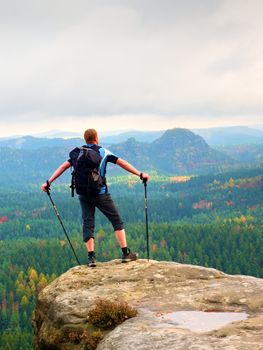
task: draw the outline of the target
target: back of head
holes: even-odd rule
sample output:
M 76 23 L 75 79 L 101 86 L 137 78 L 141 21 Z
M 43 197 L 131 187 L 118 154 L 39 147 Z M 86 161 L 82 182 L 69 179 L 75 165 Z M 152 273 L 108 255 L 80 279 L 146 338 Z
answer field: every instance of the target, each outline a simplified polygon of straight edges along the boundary
M 96 142 L 97 138 L 98 140 L 98 135 L 96 130 L 94 129 L 87 129 L 84 133 L 84 138 L 87 144 Z

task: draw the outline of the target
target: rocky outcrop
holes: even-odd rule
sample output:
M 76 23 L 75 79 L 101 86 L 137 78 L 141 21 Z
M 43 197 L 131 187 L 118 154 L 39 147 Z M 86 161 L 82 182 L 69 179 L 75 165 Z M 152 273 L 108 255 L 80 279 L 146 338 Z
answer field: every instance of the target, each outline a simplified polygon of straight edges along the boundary
M 122 265 L 119 261 L 115 260 L 107 263 L 98 263 L 97 268 L 89 268 L 85 266 L 77 266 L 62 275 L 42 291 L 38 297 L 37 303 L 33 318 L 35 337 L 34 345 L 35 349 L 53 349 L 70 350 L 89 349 L 85 343 L 85 337 L 80 335 L 96 331 L 93 326 L 89 324 L 88 314 L 97 299 L 116 301 L 125 301 L 132 307 L 138 309 L 138 315 L 107 331 L 97 347 L 98 350 L 111 350 L 130 349 L 147 350 L 156 349 L 160 350 L 189 349 L 251 349 L 256 350 L 263 349 L 263 280 L 247 276 L 231 276 L 214 269 L 168 262 L 161 262 L 141 260 Z M 78 338 L 69 336 L 78 333 Z M 223 316 L 226 322 L 221 323 Z M 231 318 L 234 314 L 236 321 Z

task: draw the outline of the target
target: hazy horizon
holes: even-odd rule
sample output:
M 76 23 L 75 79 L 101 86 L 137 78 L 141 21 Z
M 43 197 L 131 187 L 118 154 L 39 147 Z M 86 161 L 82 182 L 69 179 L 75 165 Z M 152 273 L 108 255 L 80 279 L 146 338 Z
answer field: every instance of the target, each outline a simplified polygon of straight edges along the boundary
M 58 129 L 49 129 L 51 130 L 40 131 L 42 132 L 19 134 L 13 134 L 2 136 L 0 133 L 0 139 L 6 139 L 23 137 L 27 136 L 40 137 L 60 137 L 65 138 L 80 137 L 82 138 L 83 134 L 83 130 L 76 132 L 68 130 Z M 166 130 L 175 128 L 177 127 L 173 127 L 166 129 L 162 128 L 154 130 L 148 129 L 149 130 L 131 129 L 127 129 L 107 131 L 98 131 L 101 137 L 116 136 L 126 133 L 135 133 L 142 132 L 140 133 L 146 132 L 144 133 L 150 132 L 148 133 L 155 132 L 165 132 Z M 262 131 L 263 133 L 263 123 L 258 125 L 241 125 L 219 126 L 203 128 L 184 128 L 182 129 L 197 130 L 223 129 L 228 128 L 245 128 Z M 62 136 L 56 136 L 61 135 Z

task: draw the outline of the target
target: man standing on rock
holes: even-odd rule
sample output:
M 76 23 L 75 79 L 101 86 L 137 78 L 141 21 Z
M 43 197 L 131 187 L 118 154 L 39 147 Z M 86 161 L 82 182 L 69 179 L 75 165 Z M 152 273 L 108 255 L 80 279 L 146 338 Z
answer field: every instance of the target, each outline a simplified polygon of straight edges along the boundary
M 138 259 L 138 254 L 133 252 L 127 247 L 126 236 L 122 220 L 116 207 L 107 189 L 105 174 L 106 174 L 106 167 L 108 162 L 116 164 L 131 173 L 138 176 L 142 180 L 147 181 L 149 177 L 148 173 L 143 173 L 138 170 L 128 162 L 118 157 L 108 150 L 98 145 L 99 145 L 99 139 L 97 131 L 94 129 L 87 129 L 84 134 L 84 138 L 86 143 L 82 148 L 92 149 L 99 152 L 101 159 L 99 167 L 99 174 L 105 181 L 101 187 L 98 194 L 81 194 L 79 197 L 82 213 L 83 225 L 83 237 L 88 253 L 88 267 L 96 267 L 96 260 L 94 248 L 95 209 L 98 208 L 109 220 L 114 228 L 115 234 L 121 249 L 122 249 L 122 256 L 121 261 L 124 263 Z M 57 168 L 48 181 L 41 186 L 42 189 L 45 193 L 50 184 L 69 168 L 74 165 L 74 150 L 70 154 L 70 159 L 66 161 Z

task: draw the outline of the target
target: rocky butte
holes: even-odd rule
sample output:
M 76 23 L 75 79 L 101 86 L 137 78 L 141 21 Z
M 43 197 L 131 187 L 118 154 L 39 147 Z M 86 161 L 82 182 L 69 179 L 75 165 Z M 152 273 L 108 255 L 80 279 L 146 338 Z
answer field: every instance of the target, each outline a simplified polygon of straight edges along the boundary
M 163 262 L 140 260 L 126 264 L 122 264 L 116 260 L 105 263 L 98 263 L 97 268 L 89 268 L 85 266 L 78 266 L 71 269 L 62 275 L 49 285 L 39 294 L 35 311 L 33 317 L 33 324 L 35 333 L 34 348 L 38 350 L 47 349 L 75 350 L 82 349 L 89 349 L 86 339 L 88 335 L 97 331 L 89 322 L 88 312 L 94 307 L 96 300 L 125 301 L 130 306 L 138 311 L 137 316 L 128 319 L 119 325 L 101 333 L 104 337 L 97 346 L 97 350 L 121 350 L 126 349 L 149 350 L 156 349 L 160 350 L 229 349 L 256 350 L 263 349 L 263 279 L 238 275 L 232 276 L 214 269 L 171 262 Z

